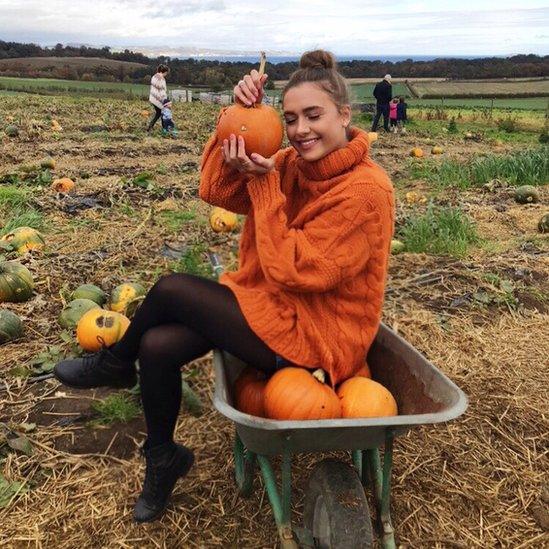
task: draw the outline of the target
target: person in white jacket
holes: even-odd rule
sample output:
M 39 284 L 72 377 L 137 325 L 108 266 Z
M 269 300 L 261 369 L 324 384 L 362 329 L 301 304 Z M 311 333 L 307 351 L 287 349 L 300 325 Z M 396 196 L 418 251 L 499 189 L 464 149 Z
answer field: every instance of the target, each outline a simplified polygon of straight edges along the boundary
M 161 116 L 161 111 L 163 107 L 163 103 L 167 98 L 167 92 L 166 77 L 169 73 L 169 69 L 166 65 L 162 64 L 158 66 L 156 74 L 151 78 L 149 100 L 155 111 L 153 116 L 148 125 L 147 130 L 149 133 L 151 131 L 157 121 Z

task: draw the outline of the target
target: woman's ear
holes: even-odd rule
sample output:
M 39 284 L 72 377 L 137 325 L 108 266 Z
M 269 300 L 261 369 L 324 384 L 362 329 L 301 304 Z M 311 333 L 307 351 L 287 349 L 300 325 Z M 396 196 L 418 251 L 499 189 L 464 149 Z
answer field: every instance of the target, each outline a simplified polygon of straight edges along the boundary
M 351 106 L 349 105 L 343 105 L 340 109 L 340 116 L 343 128 L 344 127 L 348 127 L 350 123 L 351 119 Z

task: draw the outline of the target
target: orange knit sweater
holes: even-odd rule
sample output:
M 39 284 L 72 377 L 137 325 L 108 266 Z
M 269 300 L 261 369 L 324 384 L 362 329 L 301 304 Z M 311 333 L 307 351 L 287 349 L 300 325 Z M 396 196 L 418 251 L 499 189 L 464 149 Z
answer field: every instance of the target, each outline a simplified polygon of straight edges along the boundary
M 385 171 L 369 158 L 367 133 L 354 127 L 348 145 L 315 162 L 304 161 L 292 147 L 282 150 L 275 155 L 275 169 L 266 175 L 254 176 L 230 170 L 224 163 L 219 143 L 215 134 L 209 140 L 203 153 L 200 192 L 200 197 L 207 202 L 247 216 L 240 239 L 239 270 L 222 275 L 220 281 L 232 290 L 250 327 L 275 353 L 295 364 L 311 368 L 321 367 L 329 373 L 333 385 L 351 376 L 363 365 L 366 354 L 376 334 L 380 322 L 389 253 L 394 224 L 394 201 L 392 185 Z

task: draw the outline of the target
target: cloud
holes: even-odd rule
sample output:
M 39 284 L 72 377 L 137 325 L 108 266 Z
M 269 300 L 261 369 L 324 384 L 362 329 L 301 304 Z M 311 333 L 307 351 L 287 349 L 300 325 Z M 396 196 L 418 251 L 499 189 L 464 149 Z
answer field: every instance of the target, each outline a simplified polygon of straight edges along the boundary
M 528 7 L 517 7 L 516 0 L 476 0 L 473 6 L 460 0 L 447 0 L 442 4 L 433 0 L 371 0 L 315 0 L 314 4 L 298 0 L 275 3 L 269 0 L 94 0 L 0 0 L 0 40 L 31 41 L 43 44 L 62 42 L 84 43 L 117 47 L 191 47 L 215 50 L 240 51 L 274 50 L 298 53 L 314 47 L 323 47 L 341 54 L 432 54 L 437 55 L 506 53 L 513 51 L 548 52 L 546 35 L 549 24 L 549 9 L 542 0 L 529 0 Z

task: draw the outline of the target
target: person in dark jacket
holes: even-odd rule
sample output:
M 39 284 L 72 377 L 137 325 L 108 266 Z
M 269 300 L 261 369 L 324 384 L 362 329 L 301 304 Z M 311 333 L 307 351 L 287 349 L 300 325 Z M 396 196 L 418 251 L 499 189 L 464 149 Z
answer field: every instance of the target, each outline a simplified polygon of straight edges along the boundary
M 376 132 L 380 117 L 383 115 L 383 123 L 385 131 L 389 133 L 389 104 L 392 98 L 391 74 L 386 74 L 383 79 L 383 80 L 377 83 L 374 89 L 373 94 L 376 99 L 376 111 L 373 122 L 371 132 Z

